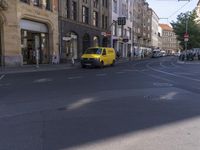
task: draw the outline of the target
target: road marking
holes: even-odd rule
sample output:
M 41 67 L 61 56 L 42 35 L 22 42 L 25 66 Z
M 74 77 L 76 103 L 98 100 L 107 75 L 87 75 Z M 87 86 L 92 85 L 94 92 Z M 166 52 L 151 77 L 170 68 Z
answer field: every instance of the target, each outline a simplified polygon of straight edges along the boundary
M 76 76 L 74 77 L 70 77 L 66 78 L 69 80 L 78 79 L 84 78 L 81 76 Z
M 160 66 L 164 68 L 168 68 L 168 67 L 162 64 L 162 62 L 160 62 Z
M 154 71 L 158 72 L 172 76 L 178 77 L 190 80 L 198 82 L 200 82 L 200 80 L 198 79 L 188 77 L 179 75 L 172 73 L 164 71 L 159 70 L 149 66 L 150 64 L 150 63 L 146 65 L 148 68 Z
M 1 81 L 5 76 L 6 75 L 1 75 L 0 78 Z
M 54 81 L 52 79 L 48 78 L 41 78 L 43 79 L 39 79 L 32 81 L 35 83 L 42 83 Z
M 124 74 L 126 72 L 115 72 L 118 74 Z
M 101 77 L 102 76 L 106 76 L 108 74 L 103 73 L 105 74 L 97 74 L 95 75 Z

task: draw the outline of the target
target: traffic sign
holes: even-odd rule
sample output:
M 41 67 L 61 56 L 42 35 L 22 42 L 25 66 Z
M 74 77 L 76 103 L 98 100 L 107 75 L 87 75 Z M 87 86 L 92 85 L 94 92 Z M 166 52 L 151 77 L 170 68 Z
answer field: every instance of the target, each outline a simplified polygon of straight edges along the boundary
M 185 33 L 184 36 L 184 38 L 189 38 L 189 34 L 187 33 Z

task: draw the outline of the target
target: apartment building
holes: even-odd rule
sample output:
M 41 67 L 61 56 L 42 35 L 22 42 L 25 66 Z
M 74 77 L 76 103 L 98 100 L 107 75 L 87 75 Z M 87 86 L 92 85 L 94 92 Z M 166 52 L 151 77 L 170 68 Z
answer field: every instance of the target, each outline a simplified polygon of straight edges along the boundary
M 6 1 L 1 1 L 0 10 L 0 30 L 1 34 L 0 39 L 1 42 L 0 47 L 1 61 L 1 65 L 12 66 L 19 66 L 27 64 L 34 64 L 37 62 L 43 64 L 50 63 L 53 57 L 59 59 L 58 42 L 58 25 L 57 0 L 10 0 Z
M 112 0 L 112 7 L 111 11 L 113 12 L 110 12 L 111 16 L 110 22 L 112 30 L 111 29 L 112 34 L 111 39 L 111 46 L 118 52 L 119 52 L 122 57 L 127 57 L 128 52 L 131 51 L 129 52 L 133 51 L 132 42 L 133 44 L 133 35 L 132 37 L 133 30 L 132 32 L 133 24 L 133 0 Z M 126 24 L 123 26 L 118 24 L 118 18 L 121 17 L 125 17 L 126 19 Z
M 178 50 L 179 46 L 178 47 L 178 43 L 175 33 L 173 31 L 172 27 L 171 27 L 167 24 L 159 24 L 160 28 L 161 26 L 162 32 L 162 49 L 166 51 L 168 53 L 172 53 Z
M 151 51 L 151 45 L 152 23 L 152 9 L 150 9 L 148 3 L 144 0 L 134 0 L 133 3 L 133 24 L 133 40 L 134 50 L 137 56 L 144 56 L 146 52 L 147 53 Z
M 69 60 L 72 57 L 76 59 L 80 58 L 81 54 L 89 47 L 94 46 L 108 46 L 109 44 L 109 37 L 102 33 L 104 33 L 108 32 L 109 24 L 109 16 L 110 0 L 60 0 L 59 3 L 59 16 L 60 48 L 60 52 L 61 62 L 65 62 Z
M 155 12 L 155 11 L 152 10 L 152 19 L 151 32 L 152 30 L 151 37 L 151 45 L 153 49 L 160 47 L 159 46 L 159 18 Z
M 197 16 L 196 21 L 199 25 L 200 23 L 200 0 L 199 0 L 195 9 Z

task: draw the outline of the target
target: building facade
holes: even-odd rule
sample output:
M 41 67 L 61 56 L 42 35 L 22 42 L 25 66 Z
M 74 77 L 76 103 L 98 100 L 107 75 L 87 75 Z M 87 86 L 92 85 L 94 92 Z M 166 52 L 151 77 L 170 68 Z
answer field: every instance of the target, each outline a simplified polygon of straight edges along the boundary
M 134 17 L 133 26 L 133 43 L 135 52 L 137 56 L 142 57 L 150 52 L 151 52 L 151 47 L 152 47 L 151 43 L 152 25 L 152 9 L 150 9 L 148 3 L 144 0 L 134 0 L 133 7 L 133 19 Z
M 153 49 L 160 47 L 159 46 L 159 18 L 156 13 L 152 10 L 152 23 L 151 28 L 152 26 L 151 31 L 152 31 L 151 36 L 151 45 Z
M 58 23 L 57 0 L 8 0 L 3 2 L 5 6 L 1 7 L 0 13 L 1 31 L 1 43 L 0 47 L 1 61 L 1 65 L 10 66 L 20 66 L 26 64 L 34 64 L 38 63 L 45 64 L 52 62 L 53 57 L 59 60 L 59 51 L 58 47 L 59 43 L 58 38 Z
M 159 25 L 162 29 L 162 49 L 166 51 L 166 52 L 170 54 L 176 51 L 178 51 L 179 48 L 177 38 L 174 32 L 173 31 L 172 27 L 171 27 L 167 24 L 159 24 Z
M 111 13 L 110 11 L 111 17 L 110 22 L 112 30 L 111 29 L 112 34 L 111 39 L 111 46 L 123 57 L 127 57 L 128 53 L 133 51 L 132 42 L 133 44 L 133 35 L 132 37 L 133 29 L 132 31 L 133 25 L 133 0 L 112 0 L 112 6 Z M 118 24 L 118 18 L 120 17 L 125 17 L 126 19 L 126 24 L 122 26 L 123 25 Z
M 195 9 L 197 16 L 196 21 L 199 25 L 200 23 L 200 0 L 199 0 Z
M 61 62 L 65 62 L 72 58 L 76 59 L 80 58 L 81 54 L 89 47 L 96 46 L 108 46 L 109 44 L 109 38 L 104 34 L 108 31 L 109 25 L 109 16 L 110 0 L 59 0 L 59 15 L 60 49 L 60 54 Z

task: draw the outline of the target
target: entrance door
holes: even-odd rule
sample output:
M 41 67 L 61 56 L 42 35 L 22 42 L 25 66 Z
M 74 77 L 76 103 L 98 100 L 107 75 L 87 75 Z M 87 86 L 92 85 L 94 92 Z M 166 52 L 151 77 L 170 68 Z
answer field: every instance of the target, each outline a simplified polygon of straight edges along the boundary
M 1 25 L 0 27 L 0 66 L 4 65 L 3 64 L 3 55 L 2 51 L 1 38 Z
M 42 57 L 43 59 L 42 55 L 43 56 L 41 49 L 41 45 L 40 34 L 36 34 L 38 33 L 34 34 L 33 35 L 33 40 L 34 38 L 33 46 L 35 57 L 35 61 L 36 63 L 38 58 L 39 63 L 42 63 Z

